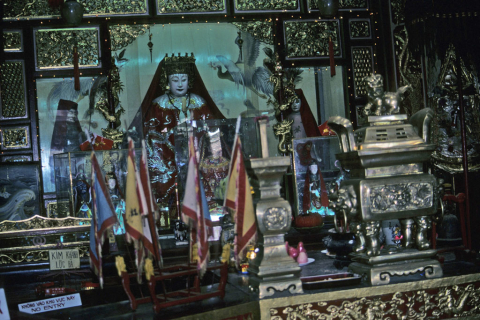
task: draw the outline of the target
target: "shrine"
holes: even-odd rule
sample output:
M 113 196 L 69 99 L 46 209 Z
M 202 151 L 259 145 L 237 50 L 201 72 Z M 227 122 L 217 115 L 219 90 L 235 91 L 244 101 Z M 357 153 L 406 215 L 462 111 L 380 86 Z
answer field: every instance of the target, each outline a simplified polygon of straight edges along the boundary
M 0 96 L 0 319 L 124 319 L 128 318 L 236 320 L 327 319 L 474 319 L 479 318 L 480 276 L 480 198 L 476 196 L 476 181 L 480 178 L 479 41 L 474 29 L 479 25 L 480 4 L 475 1 L 329 0 L 258 0 L 168 1 L 5 0 L 1 5 Z

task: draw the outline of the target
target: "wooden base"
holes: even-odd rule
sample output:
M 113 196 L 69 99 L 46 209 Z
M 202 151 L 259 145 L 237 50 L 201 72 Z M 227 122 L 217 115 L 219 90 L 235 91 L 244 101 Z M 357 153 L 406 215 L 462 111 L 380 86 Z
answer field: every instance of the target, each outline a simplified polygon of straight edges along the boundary
M 217 288 L 208 292 L 201 292 L 200 283 L 196 266 L 186 265 L 178 265 L 156 270 L 155 275 L 150 278 L 148 285 L 150 293 L 149 297 L 136 298 L 133 294 L 130 287 L 130 279 L 136 277 L 137 273 L 131 273 L 121 272 L 122 284 L 130 302 L 131 309 L 136 311 L 137 305 L 145 303 L 152 302 L 155 313 L 159 313 L 161 309 L 177 305 L 186 304 L 196 301 L 207 299 L 218 296 L 223 298 L 225 294 L 225 288 L 228 276 L 228 266 L 225 262 L 224 264 L 207 267 L 207 271 L 220 270 L 220 281 Z M 193 287 L 189 287 L 189 282 L 187 279 L 187 289 L 183 289 L 174 291 L 167 292 L 164 282 L 166 280 L 171 280 L 177 278 L 189 278 L 190 276 L 194 277 Z M 162 293 L 156 294 L 156 288 L 157 282 L 162 283 Z

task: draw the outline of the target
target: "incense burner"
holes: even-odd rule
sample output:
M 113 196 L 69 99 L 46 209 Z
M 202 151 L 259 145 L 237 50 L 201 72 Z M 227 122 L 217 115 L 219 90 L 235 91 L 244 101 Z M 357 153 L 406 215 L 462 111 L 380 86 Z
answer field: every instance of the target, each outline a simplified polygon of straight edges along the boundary
M 436 254 L 427 238 L 427 231 L 441 204 L 441 181 L 424 170 L 426 164 L 435 148 L 429 141 L 429 126 L 434 114 L 430 109 L 424 109 L 413 115 L 408 122 L 405 114 L 385 114 L 368 116 L 369 126 L 354 131 L 350 121 L 341 117 L 331 117 L 328 122 L 329 127 L 336 132 L 340 143 L 341 153 L 336 155 L 344 170 L 349 171 L 349 177 L 342 182 L 334 200 L 329 205 L 335 212 L 335 224 L 337 231 L 344 232 L 347 225 L 356 237 L 354 252 L 350 255 L 354 261 L 349 267 L 356 272 L 367 275 L 373 284 L 381 284 L 388 283 L 391 275 L 402 275 L 424 270 L 427 277 L 438 277 L 443 274 L 438 261 L 428 259 Z M 401 247 L 389 247 L 382 249 L 379 239 L 381 221 L 398 218 L 402 225 L 403 238 Z

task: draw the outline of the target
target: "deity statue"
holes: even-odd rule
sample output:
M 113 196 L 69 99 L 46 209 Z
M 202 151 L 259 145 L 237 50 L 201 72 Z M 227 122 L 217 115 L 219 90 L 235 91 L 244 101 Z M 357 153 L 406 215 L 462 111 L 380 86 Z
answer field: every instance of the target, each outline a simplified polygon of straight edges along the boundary
M 383 85 L 383 76 L 379 74 L 372 74 L 364 79 L 367 85 L 368 98 L 368 102 L 365 108 L 365 114 L 368 116 L 378 116 L 383 115 L 398 114 L 400 111 L 400 104 L 403 94 L 412 86 L 408 85 L 399 88 L 396 92 L 384 92 Z
M 177 219 L 178 213 L 175 209 L 176 200 L 175 189 L 175 183 L 178 172 L 175 161 L 174 140 L 174 128 L 179 125 L 187 125 L 186 120 L 197 120 L 224 119 L 223 115 L 219 110 L 208 93 L 195 65 L 195 58 L 193 54 L 182 56 L 166 55 L 159 65 L 141 106 L 141 111 L 131 125 L 136 125 L 140 116 L 143 123 L 152 187 L 157 203 L 170 208 L 170 219 Z
M 294 120 L 291 126 L 292 128 L 292 134 L 294 139 L 304 138 L 307 136 L 304 127 L 302 120 L 302 116 L 300 111 L 301 107 L 301 102 L 300 98 L 297 97 L 291 105 L 292 113 L 289 114 L 287 118 L 290 120 Z
M 73 185 L 74 203 L 74 207 L 75 217 L 82 218 L 91 218 L 92 214 L 89 205 L 91 201 L 90 189 L 90 185 L 87 181 L 87 177 L 83 171 L 78 172 L 74 179 Z
M 201 152 L 200 159 L 199 168 L 202 174 L 202 179 L 207 200 L 210 208 L 215 207 L 217 204 L 216 200 L 217 188 L 221 187 L 221 183 L 228 175 L 230 161 L 223 155 L 223 151 L 221 135 L 223 135 L 218 127 L 215 131 L 209 131 L 203 135 L 202 140 L 203 142 L 200 148 Z M 223 198 L 220 199 L 223 203 Z
M 328 208 L 329 204 L 328 193 L 326 185 L 322 175 L 319 170 L 317 163 L 313 162 L 308 168 L 305 178 L 305 183 L 303 199 L 303 208 L 304 212 L 315 212 L 321 215 L 332 215 L 335 213 L 330 209 Z
M 319 164 L 322 160 L 316 156 L 316 153 L 314 149 L 313 143 L 311 140 L 297 145 L 297 152 L 299 160 L 299 164 L 306 167 L 305 180 L 303 190 L 302 203 L 301 207 L 304 214 L 314 212 L 323 215 L 332 215 L 335 213 L 330 209 L 328 208 L 329 204 L 328 193 L 327 187 L 322 174 L 319 168 Z

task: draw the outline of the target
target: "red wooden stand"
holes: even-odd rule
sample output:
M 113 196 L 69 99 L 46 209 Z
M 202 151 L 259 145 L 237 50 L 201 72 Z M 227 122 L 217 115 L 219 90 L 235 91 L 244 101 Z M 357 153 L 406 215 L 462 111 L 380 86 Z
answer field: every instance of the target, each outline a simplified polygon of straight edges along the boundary
M 198 272 L 195 265 L 178 265 L 156 270 L 155 275 L 151 277 L 148 283 L 150 293 L 150 297 L 136 298 L 130 290 L 130 278 L 135 278 L 138 274 L 132 273 L 122 272 L 121 278 L 124 289 L 129 299 L 132 310 L 136 310 L 137 306 L 144 303 L 152 302 L 155 313 L 158 313 L 161 309 L 177 305 L 185 304 L 218 296 L 223 298 L 225 294 L 225 288 L 228 276 L 228 265 L 226 263 L 208 267 L 206 271 L 220 270 L 220 281 L 217 289 L 207 292 L 202 293 L 198 276 Z M 164 280 L 170 280 L 190 276 L 194 276 L 194 283 L 191 289 L 187 281 L 187 288 L 175 291 L 167 292 L 164 284 Z M 163 293 L 156 294 L 156 286 L 157 282 L 162 282 Z

